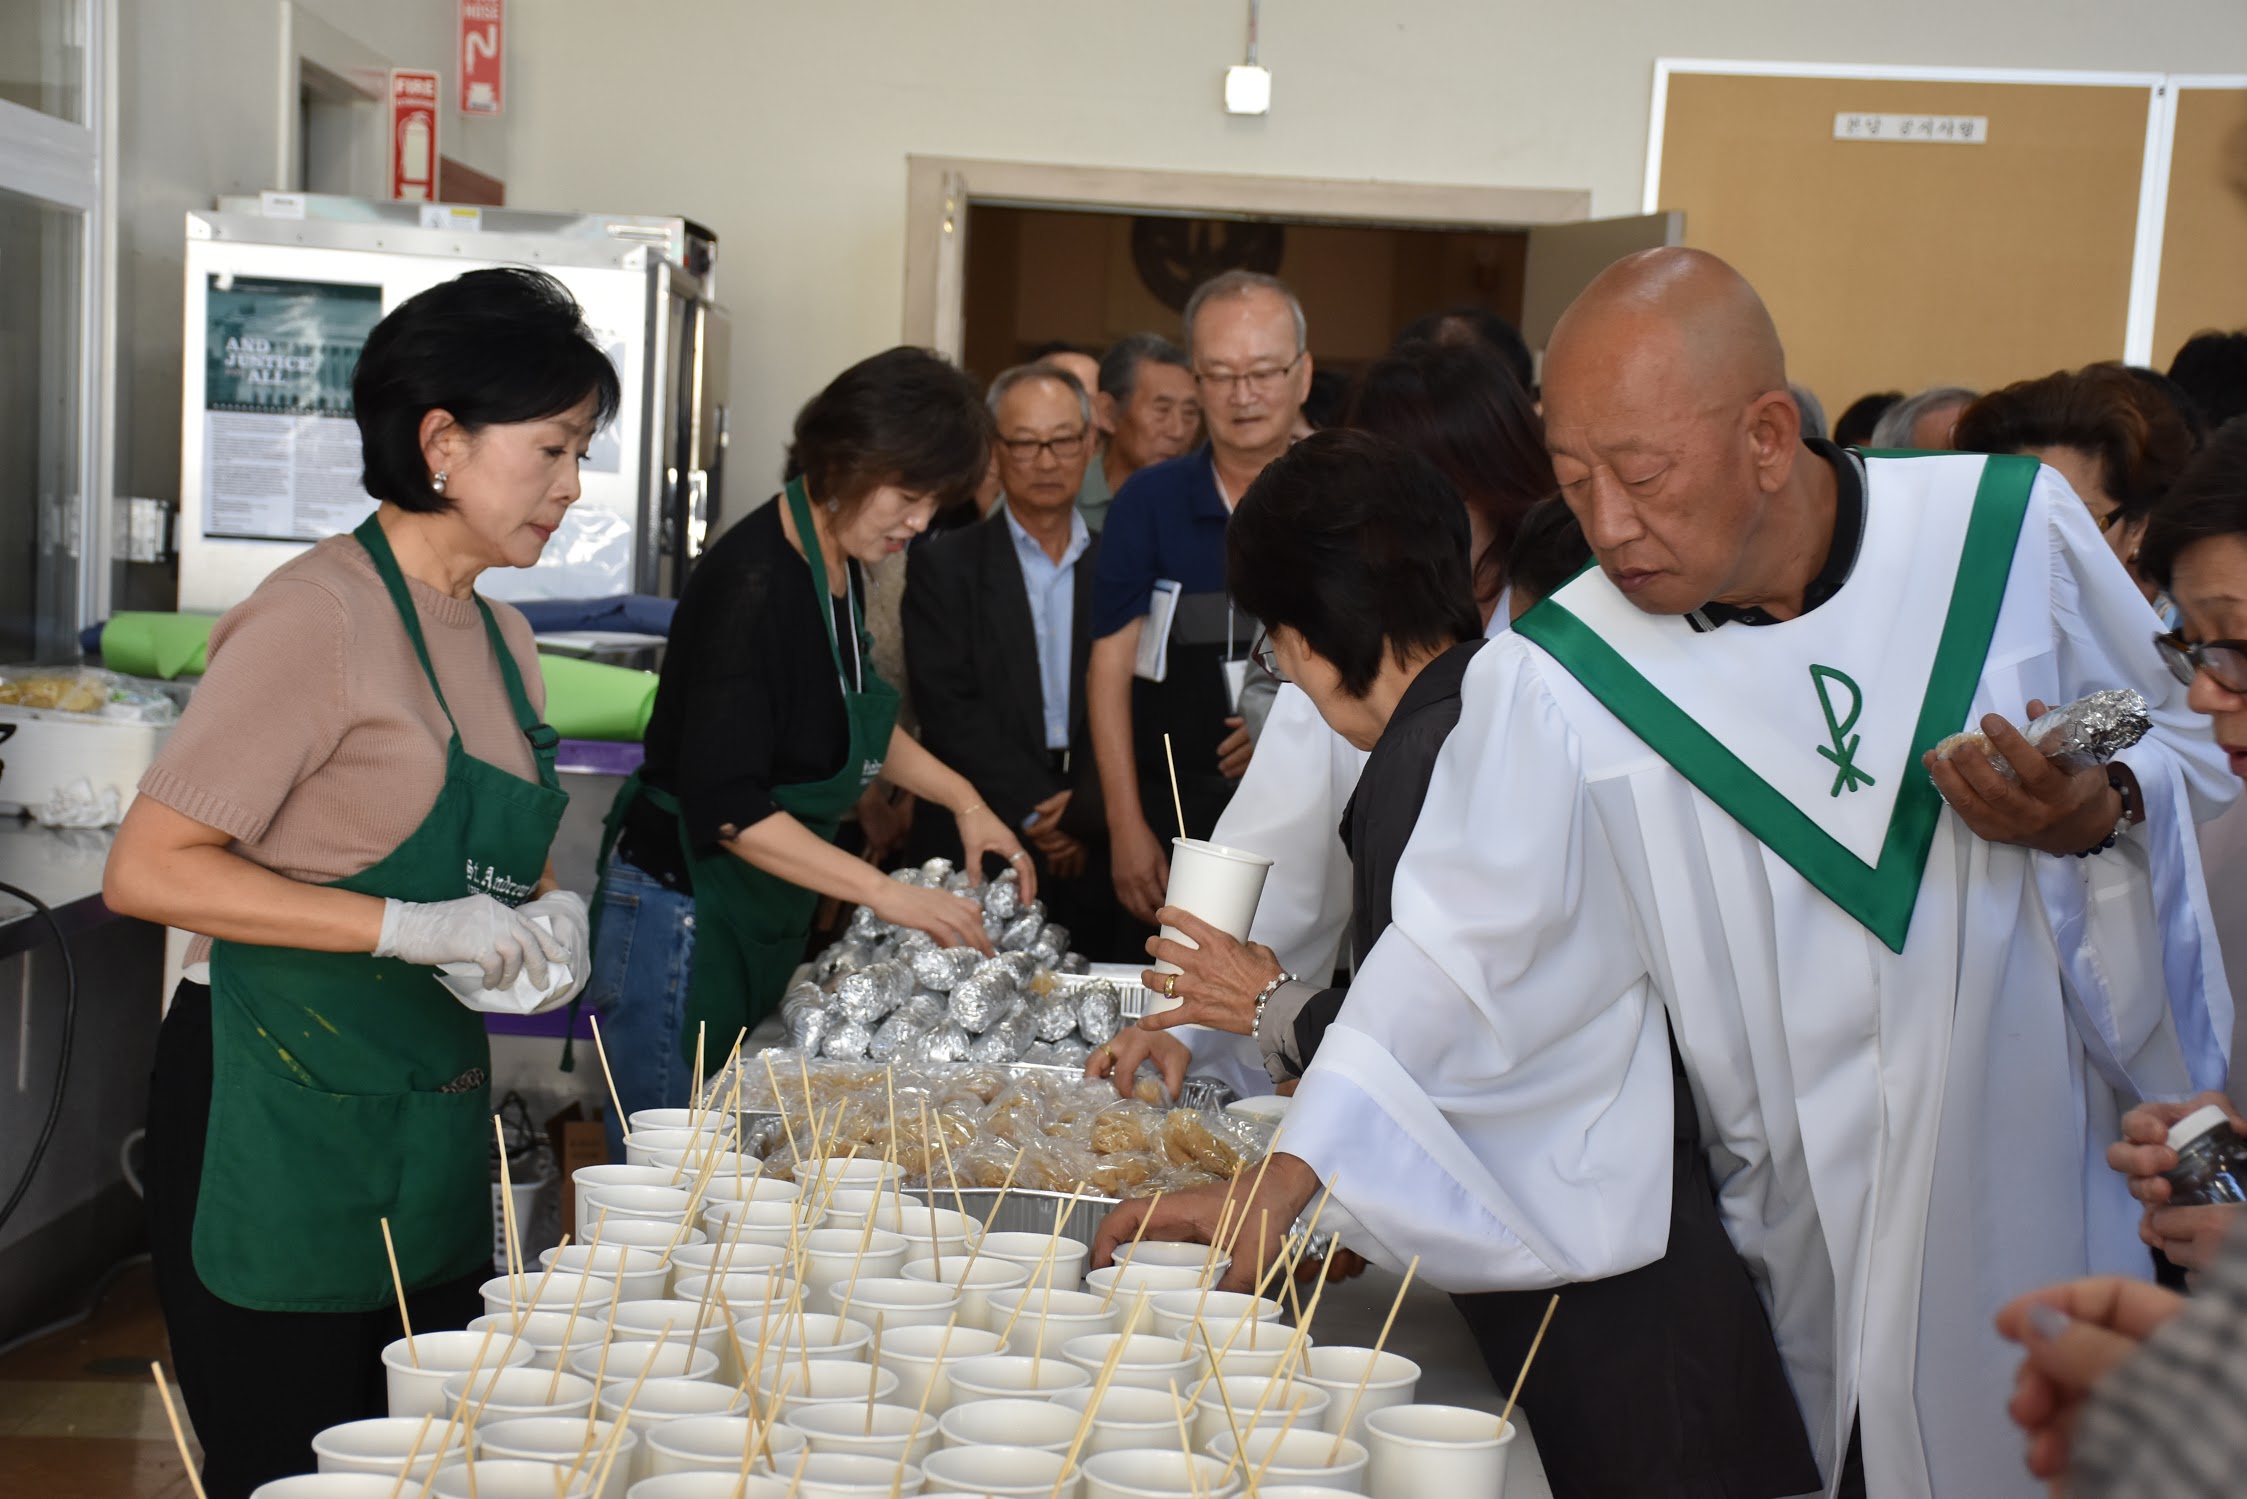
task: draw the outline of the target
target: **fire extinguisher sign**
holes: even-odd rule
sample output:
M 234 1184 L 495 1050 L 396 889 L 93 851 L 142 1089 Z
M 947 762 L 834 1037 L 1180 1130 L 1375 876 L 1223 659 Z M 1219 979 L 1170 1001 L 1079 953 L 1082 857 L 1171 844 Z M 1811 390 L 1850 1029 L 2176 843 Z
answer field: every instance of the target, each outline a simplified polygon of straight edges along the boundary
M 502 45 L 504 0 L 459 0 L 460 42 L 459 68 L 460 92 L 458 107 L 463 114 L 496 117 L 503 112 L 503 64 Z
M 438 130 L 437 109 L 441 76 L 434 71 L 393 70 L 390 76 L 390 198 L 399 200 L 434 201 L 437 195 Z

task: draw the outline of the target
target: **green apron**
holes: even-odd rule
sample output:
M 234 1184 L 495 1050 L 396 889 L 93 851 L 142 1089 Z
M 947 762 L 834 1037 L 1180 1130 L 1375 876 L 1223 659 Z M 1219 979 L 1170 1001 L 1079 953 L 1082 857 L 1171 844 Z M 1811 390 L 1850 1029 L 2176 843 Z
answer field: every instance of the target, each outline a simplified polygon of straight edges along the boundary
M 643 782 L 637 773 L 621 788 L 607 820 L 601 860 L 604 872 L 633 801 L 642 796 L 679 824 L 682 854 L 694 882 L 695 936 L 689 992 L 679 1044 L 683 1055 L 691 1059 L 698 1027 L 704 1027 L 712 1044 L 706 1065 L 721 1063 L 734 1035 L 775 1010 L 802 955 L 819 900 L 818 893 L 779 878 L 730 853 L 699 854 L 693 846 L 674 795 Z M 774 787 L 773 802 L 825 840 L 834 840 L 844 816 L 881 771 L 897 718 L 900 695 L 874 672 L 861 608 L 851 595 L 858 686 L 843 668 L 831 607 L 820 610 L 847 713 L 850 743 L 839 770 L 826 780 Z M 817 592 L 824 596 L 827 572 L 804 485 L 800 479 L 789 481 L 785 493 Z
M 378 1219 L 389 1218 L 401 1277 L 412 1288 L 464 1277 L 491 1259 L 489 1051 L 482 1017 L 453 998 L 434 969 L 391 959 L 217 941 L 211 954 L 214 1061 L 213 1094 L 192 1247 L 198 1275 L 229 1303 L 260 1310 L 348 1312 L 383 1307 L 393 1296 Z M 442 791 L 420 826 L 381 861 L 331 887 L 423 904 L 480 892 L 519 906 L 540 881 L 567 798 L 554 772 L 558 735 L 539 721 L 492 612 L 476 599 L 515 714 L 535 752 L 540 777 L 533 783 L 465 753 L 454 721 Z M 353 533 L 374 560 L 439 705 L 451 721 L 404 578 L 375 517 Z

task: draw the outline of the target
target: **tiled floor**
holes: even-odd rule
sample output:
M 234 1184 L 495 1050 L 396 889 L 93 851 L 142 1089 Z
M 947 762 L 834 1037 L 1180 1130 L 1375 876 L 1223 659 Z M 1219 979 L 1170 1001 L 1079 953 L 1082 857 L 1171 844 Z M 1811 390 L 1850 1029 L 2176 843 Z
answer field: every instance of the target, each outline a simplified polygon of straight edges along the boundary
M 127 1269 L 107 1290 L 91 1317 L 0 1359 L 0 1492 L 46 1499 L 191 1499 L 192 1489 L 179 1461 L 148 1364 L 168 1354 L 147 1266 Z

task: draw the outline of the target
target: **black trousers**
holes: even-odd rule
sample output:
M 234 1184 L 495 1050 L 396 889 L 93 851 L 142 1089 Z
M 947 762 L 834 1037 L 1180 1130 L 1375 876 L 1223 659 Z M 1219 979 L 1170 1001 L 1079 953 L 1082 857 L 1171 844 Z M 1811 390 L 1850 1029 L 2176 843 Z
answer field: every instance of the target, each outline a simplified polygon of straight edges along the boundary
M 204 1284 L 193 1263 L 192 1241 L 213 1092 L 213 1042 L 210 989 L 182 982 L 160 1031 L 151 1084 L 146 1141 L 146 1196 L 154 1276 L 181 1394 L 205 1455 L 203 1482 L 210 1499 L 242 1499 L 269 1480 L 315 1470 L 311 1439 L 327 1426 L 388 1413 L 381 1349 L 402 1334 L 396 1307 L 361 1313 L 301 1313 L 252 1310 L 222 1300 Z M 408 1294 L 415 1332 L 458 1329 L 482 1311 L 480 1274 Z
M 1656 1263 L 1609 1279 L 1567 1285 L 1521 1395 L 1555 1499 L 1773 1499 L 1816 1492 L 1823 1484 L 1762 1302 L 1722 1223 L 1702 1149 L 1693 1098 L 1673 1046 L 1673 1083 L 1677 1106 L 1668 1253 Z M 1511 1388 L 1552 1293 L 1539 1291 L 1455 1296 L 1499 1387 Z

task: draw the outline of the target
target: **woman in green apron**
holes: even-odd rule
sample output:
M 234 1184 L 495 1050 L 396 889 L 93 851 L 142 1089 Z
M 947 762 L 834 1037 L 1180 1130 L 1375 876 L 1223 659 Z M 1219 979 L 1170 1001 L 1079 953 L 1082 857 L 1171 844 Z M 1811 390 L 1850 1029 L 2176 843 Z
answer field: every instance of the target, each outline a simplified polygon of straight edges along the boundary
M 514 1008 L 517 982 L 549 1004 L 565 1001 L 590 965 L 584 902 L 555 887 L 547 853 L 563 808 L 532 638 L 520 614 L 473 591 L 483 569 L 532 566 L 579 494 L 577 463 L 619 401 L 617 378 L 561 285 L 536 272 L 476 271 L 407 300 L 370 334 L 351 380 L 368 493 L 381 505 L 351 533 L 329 537 L 279 569 L 213 630 L 208 672 L 117 833 L 104 891 L 116 911 L 200 933 L 159 1035 L 147 1134 L 147 1194 L 154 1270 L 179 1383 L 202 1447 L 210 1499 L 237 1499 L 270 1479 L 314 1468 L 310 1439 L 327 1425 L 386 1413 L 382 1348 L 401 1333 L 380 1224 L 387 1218 L 416 1333 L 461 1326 L 481 1309 L 476 1286 L 492 1272 L 489 1053 L 479 1008 Z M 439 963 L 477 964 L 485 991 L 473 1008 L 439 982 Z
M 1034 893 L 1034 873 L 1014 831 L 988 810 L 978 792 L 897 726 L 898 693 L 877 674 L 864 628 L 860 568 L 901 552 L 942 507 L 968 504 L 988 465 L 989 419 L 973 382 L 929 352 L 902 348 L 871 357 L 841 374 L 798 415 L 781 498 L 738 521 L 697 563 L 672 625 L 641 771 L 623 788 L 612 810 L 595 926 L 596 971 L 587 998 L 600 1011 L 609 1064 L 625 1110 L 685 1103 L 697 1030 L 707 1034 L 706 1065 L 721 1062 L 737 1033 L 775 1008 L 803 952 L 820 895 L 871 907 L 886 920 L 927 932 L 940 943 L 988 948 L 977 905 L 955 894 L 898 883 L 834 845 L 842 818 L 876 777 L 954 813 L 971 868 L 1013 866 Z

